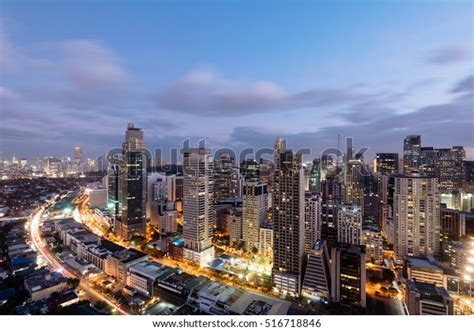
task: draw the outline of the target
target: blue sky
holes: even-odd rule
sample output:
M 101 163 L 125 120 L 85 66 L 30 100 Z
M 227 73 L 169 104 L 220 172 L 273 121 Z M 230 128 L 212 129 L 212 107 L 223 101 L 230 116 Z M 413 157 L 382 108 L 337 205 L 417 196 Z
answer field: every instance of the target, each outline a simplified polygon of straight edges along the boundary
M 73 145 L 83 146 L 86 155 L 95 156 L 114 146 L 120 146 L 127 122 L 134 122 L 144 129 L 146 142 L 151 147 L 178 146 L 183 139 L 206 137 L 210 146 L 247 147 L 269 146 L 277 135 L 285 136 L 292 147 L 310 147 L 316 154 L 326 147 L 334 146 L 337 135 L 354 137 L 355 144 L 369 147 L 369 152 L 400 151 L 403 135 L 420 133 L 424 145 L 446 146 L 463 144 L 473 157 L 473 6 L 471 1 L 152 1 L 46 1 L 4 0 L 1 4 L 0 40 L 2 48 L 0 62 L 1 149 L 8 155 L 34 157 L 46 154 L 61 156 L 72 154 Z

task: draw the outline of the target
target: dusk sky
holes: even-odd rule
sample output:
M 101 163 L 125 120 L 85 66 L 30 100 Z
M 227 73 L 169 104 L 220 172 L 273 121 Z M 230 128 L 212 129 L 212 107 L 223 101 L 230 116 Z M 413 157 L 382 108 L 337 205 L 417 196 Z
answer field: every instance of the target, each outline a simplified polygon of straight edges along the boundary
M 132 122 L 144 130 L 146 144 L 151 147 L 179 146 L 185 138 L 206 138 L 211 147 L 227 146 L 233 148 L 271 146 L 276 136 L 286 137 L 290 147 L 311 147 L 315 153 L 337 144 L 337 135 L 354 138 L 354 145 L 369 147 L 369 155 L 378 152 L 401 152 L 403 136 L 421 133 L 423 146 L 449 147 L 453 145 L 465 145 L 469 160 L 474 158 L 474 114 L 473 5 L 471 1 L 372 1 L 235 1 L 50 1 L 2 0 L 0 6 L 0 148 L 5 155 L 31 158 L 45 155 L 72 156 L 73 146 L 82 146 L 86 156 L 95 157 L 122 143 L 127 123 Z

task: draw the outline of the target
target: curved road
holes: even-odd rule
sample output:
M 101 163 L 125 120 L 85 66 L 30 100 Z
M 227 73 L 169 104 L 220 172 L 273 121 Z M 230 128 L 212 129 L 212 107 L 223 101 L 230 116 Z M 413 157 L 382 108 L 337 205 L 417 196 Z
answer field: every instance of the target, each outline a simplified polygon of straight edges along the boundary
M 43 256 L 54 269 L 61 269 L 66 276 L 72 278 L 78 278 L 74 273 L 61 264 L 59 260 L 54 256 L 44 244 L 39 233 L 39 228 L 41 217 L 44 212 L 44 208 L 41 208 L 38 212 L 31 217 L 30 228 L 30 234 L 33 244 L 38 252 Z M 90 296 L 98 300 L 104 301 L 111 307 L 115 309 L 120 313 L 124 315 L 128 315 L 130 313 L 112 301 L 106 296 L 93 288 L 83 279 L 79 277 L 80 283 L 79 287 L 83 290 Z

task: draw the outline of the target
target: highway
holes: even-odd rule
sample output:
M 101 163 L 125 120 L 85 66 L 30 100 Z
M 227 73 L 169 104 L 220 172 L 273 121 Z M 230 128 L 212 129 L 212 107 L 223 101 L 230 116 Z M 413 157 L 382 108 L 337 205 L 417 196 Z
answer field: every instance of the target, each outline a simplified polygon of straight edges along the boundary
M 92 298 L 98 301 L 104 301 L 111 307 L 123 315 L 128 315 L 130 313 L 112 301 L 105 295 L 96 290 L 87 283 L 87 281 L 79 277 L 60 262 L 49 250 L 47 246 L 43 242 L 40 235 L 39 228 L 42 216 L 44 212 L 44 208 L 41 208 L 36 214 L 32 215 L 30 225 L 30 234 L 32 242 L 38 253 L 40 253 L 54 270 L 61 270 L 65 276 L 72 278 L 79 278 L 80 282 L 79 287 L 87 293 Z

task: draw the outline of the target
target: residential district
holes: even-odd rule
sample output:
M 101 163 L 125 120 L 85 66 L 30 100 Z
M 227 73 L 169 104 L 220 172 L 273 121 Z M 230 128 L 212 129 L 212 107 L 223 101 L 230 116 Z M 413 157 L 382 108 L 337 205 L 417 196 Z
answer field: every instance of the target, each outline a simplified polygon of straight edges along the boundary
M 358 152 L 348 138 L 343 153 L 324 153 L 310 162 L 304 162 L 303 155 L 288 148 L 284 139 L 277 138 L 271 157 L 239 159 L 229 151 L 216 155 L 202 145 L 182 149 L 182 160 L 173 164 L 151 157 L 145 146 L 143 131 L 129 123 L 119 154 L 84 160 L 82 147 L 75 147 L 72 158 L 45 157 L 35 160 L 0 157 L 0 314 L 120 314 L 176 315 L 205 314 L 229 315 L 374 314 L 410 315 L 473 314 L 472 286 L 474 281 L 474 217 L 472 202 L 474 187 L 474 161 L 467 161 L 463 146 L 444 148 L 423 146 L 420 135 L 411 135 L 399 140 L 404 154 L 383 152 L 376 154 L 373 160 L 366 160 L 362 149 Z

